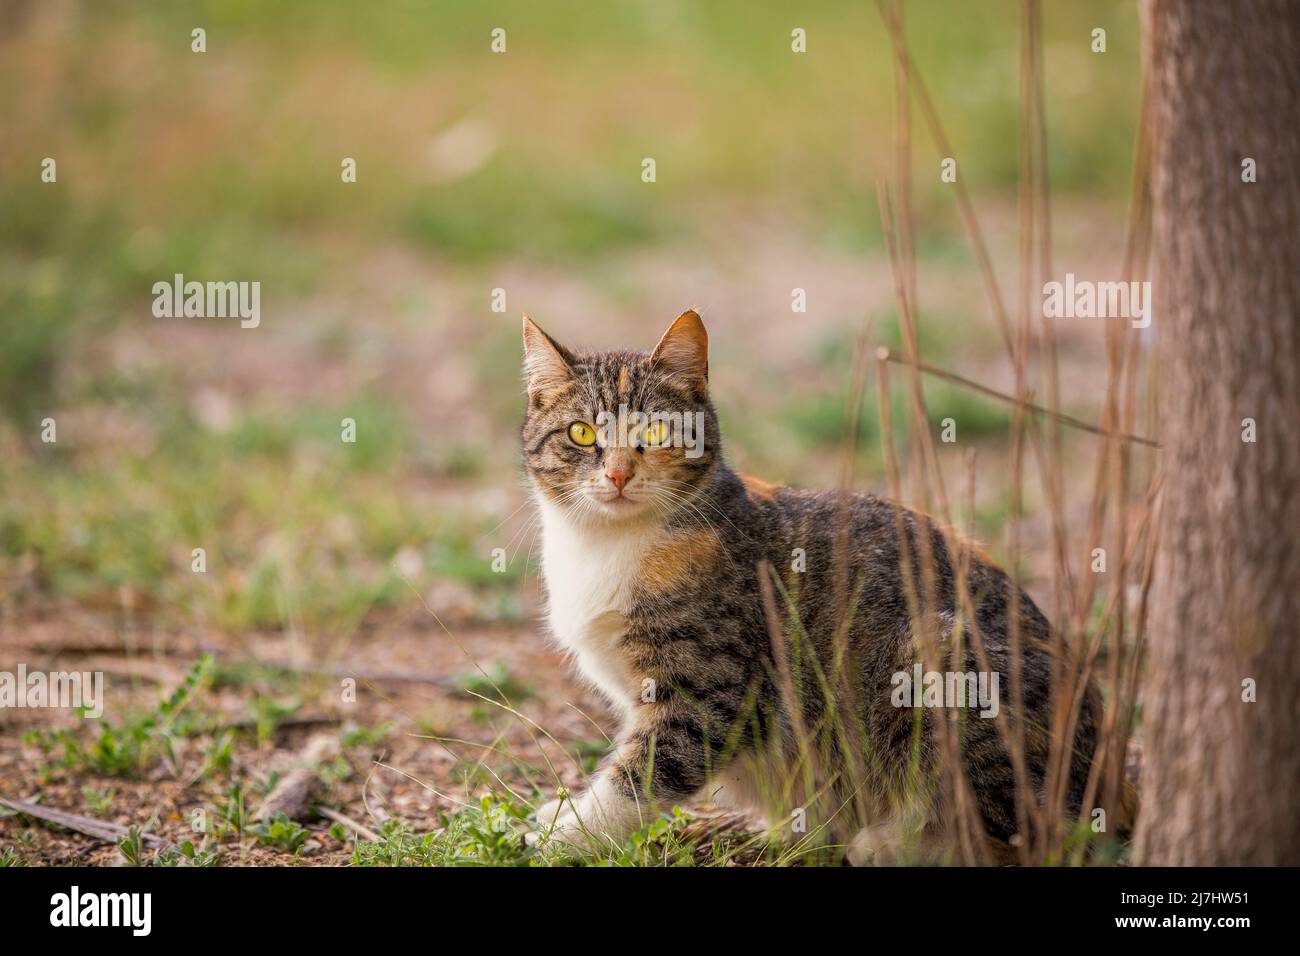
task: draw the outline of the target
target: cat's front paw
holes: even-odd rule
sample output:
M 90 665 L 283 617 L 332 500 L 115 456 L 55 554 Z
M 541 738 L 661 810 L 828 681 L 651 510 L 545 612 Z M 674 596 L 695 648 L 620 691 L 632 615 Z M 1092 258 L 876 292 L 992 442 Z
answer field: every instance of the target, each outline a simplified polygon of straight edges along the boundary
M 580 850 L 595 851 L 620 846 L 635 828 L 633 808 L 626 807 L 625 802 L 607 788 L 598 787 L 583 794 L 575 800 L 562 796 L 543 805 L 536 813 L 537 829 L 526 836 L 529 846 L 552 842 Z
M 560 801 L 553 801 L 539 810 L 537 816 L 537 829 L 525 833 L 526 843 L 531 846 L 551 845 L 579 852 L 590 852 L 606 847 L 608 841 L 604 839 L 578 816 L 571 807 L 559 807 Z
M 556 822 L 562 811 L 567 806 L 571 806 L 571 801 L 566 792 L 565 793 L 542 805 L 536 812 L 535 817 L 538 829 L 544 831 L 555 826 Z
M 573 800 L 566 790 L 561 790 L 560 795 L 539 807 L 535 813 L 535 828 L 527 833 L 525 838 L 529 846 L 534 846 L 553 840 L 562 843 L 573 843 L 572 836 L 574 831 L 580 831 L 580 824 L 573 809 Z

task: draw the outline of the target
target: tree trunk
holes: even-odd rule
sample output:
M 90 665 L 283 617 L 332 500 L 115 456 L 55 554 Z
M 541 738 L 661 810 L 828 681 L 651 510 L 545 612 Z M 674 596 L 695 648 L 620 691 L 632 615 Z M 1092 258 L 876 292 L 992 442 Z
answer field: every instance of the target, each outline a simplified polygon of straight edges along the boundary
M 1155 310 L 1164 484 L 1160 547 L 1142 704 L 1146 765 L 1135 856 L 1140 863 L 1183 865 L 1300 864 L 1300 372 L 1300 3 L 1263 0 L 1201 3 L 1154 0 L 1148 10 L 1157 258 Z M 1243 160 L 1254 159 L 1257 182 L 1243 182 Z M 1244 419 L 1253 419 L 1256 441 L 1243 441 Z M 1256 685 L 1257 702 L 1243 701 L 1247 679 Z

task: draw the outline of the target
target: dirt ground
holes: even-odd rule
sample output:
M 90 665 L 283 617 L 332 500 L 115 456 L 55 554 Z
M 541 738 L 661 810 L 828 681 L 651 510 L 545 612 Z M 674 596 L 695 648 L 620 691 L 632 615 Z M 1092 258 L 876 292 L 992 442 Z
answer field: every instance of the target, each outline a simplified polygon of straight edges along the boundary
M 585 775 L 579 760 L 533 727 L 542 727 L 558 741 L 590 741 L 594 749 L 611 729 L 603 702 L 572 679 L 565 662 L 529 628 L 476 629 L 449 636 L 430 617 L 382 622 L 363 628 L 347 651 L 347 668 L 323 659 L 301 659 L 300 709 L 261 739 L 248 725 L 248 696 L 261 688 L 216 688 L 203 693 L 194 706 L 225 727 L 239 726 L 230 777 L 247 779 L 255 789 L 273 771 L 287 772 L 312 734 L 351 725 L 386 728 L 383 741 L 346 747 L 347 774 L 322 799 L 341 814 L 374 827 L 391 815 L 423 833 L 437 827 L 438 815 L 475 801 L 490 768 L 494 784 L 529 797 L 537 777 L 524 769 L 554 767 L 553 785 L 578 786 Z M 85 612 L 62 610 L 28 623 L 18 641 L 9 627 L 0 657 L 0 670 L 16 671 L 19 660 L 31 670 L 104 671 L 107 695 L 148 708 L 182 680 L 191 662 L 202 652 L 214 652 L 218 664 L 241 660 L 286 663 L 296 658 L 291 643 L 276 635 L 253 635 L 242 641 L 245 658 L 211 634 L 168 635 L 164 647 L 145 634 L 134 652 L 124 652 L 115 634 L 119 616 L 112 611 Z M 112 793 L 111 809 L 96 818 L 126 826 L 152 821 L 151 832 L 177 843 L 192 837 L 191 824 L 196 808 L 215 814 L 223 796 L 221 780 L 188 785 L 212 737 L 198 733 L 179 740 L 175 769 L 160 764 L 139 780 L 108 778 L 57 767 L 42 771 L 43 756 L 36 745 L 0 748 L 0 793 L 77 813 L 87 813 L 86 787 Z M 15 844 L 30 863 L 112 865 L 120 860 L 117 848 L 84 835 L 39 824 L 24 816 L 0 817 L 0 844 Z M 509 661 L 511 677 L 529 688 L 516 717 L 458 688 L 456 675 L 473 674 L 476 661 L 489 673 L 499 661 Z M 299 858 L 302 864 L 340 864 L 350 859 L 350 850 L 327 833 L 329 820 L 308 824 L 312 834 Z M 49 711 L 6 710 L 0 732 L 11 745 L 29 728 L 51 729 Z M 253 865 L 286 862 L 278 850 L 250 845 L 225 860 Z M 355 702 L 344 702 L 345 674 L 355 674 Z M 64 715 L 63 727 L 81 718 Z

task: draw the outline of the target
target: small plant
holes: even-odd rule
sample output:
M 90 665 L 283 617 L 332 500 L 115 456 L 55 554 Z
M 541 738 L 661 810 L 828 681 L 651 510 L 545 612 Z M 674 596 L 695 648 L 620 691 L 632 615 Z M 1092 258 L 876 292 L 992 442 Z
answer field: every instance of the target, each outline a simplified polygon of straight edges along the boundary
M 160 851 L 155 858 L 155 865 L 159 866 L 196 867 L 213 867 L 220 866 L 222 861 L 222 855 L 220 850 L 208 850 L 204 848 L 196 848 L 192 841 L 185 840 L 177 850 Z
M 399 820 L 386 820 L 380 831 L 381 841 L 374 843 L 356 843 L 352 863 L 357 866 L 530 866 L 538 851 L 527 845 L 521 832 L 529 811 L 512 800 L 484 796 L 477 806 L 468 806 L 454 813 L 441 815 L 442 827 L 431 834 L 414 834 Z
M 116 792 L 109 788 L 97 789 L 87 785 L 81 788 L 81 793 L 89 809 L 97 815 L 104 815 L 110 810 Z
M 353 769 L 346 757 L 339 755 L 332 761 L 319 766 L 318 771 L 320 778 L 328 787 L 349 779 L 352 775 Z
M 179 848 L 173 847 L 162 847 L 154 851 L 152 857 L 146 859 L 143 831 L 138 826 L 131 826 L 126 834 L 118 843 L 118 848 L 123 858 L 125 865 L 135 867 L 151 866 L 156 867 L 182 867 L 191 866 L 206 867 L 219 866 L 221 862 L 221 852 L 197 848 L 188 840 L 184 841 Z
M 234 736 L 227 731 L 213 738 L 205 750 L 204 755 L 204 762 L 199 774 L 199 780 L 205 779 L 215 774 L 223 776 L 228 776 L 233 765 L 234 747 Z
M 611 862 L 614 866 L 694 866 L 694 845 L 686 839 L 684 831 L 692 820 L 679 806 L 675 806 L 670 816 L 661 816 L 630 837 L 623 850 Z
M 295 854 L 303 846 L 310 833 L 282 813 L 276 813 L 270 820 L 260 822 L 247 830 L 256 837 L 258 844 L 276 847 Z
M 144 861 L 145 853 L 143 835 L 139 827 L 132 825 L 129 829 L 127 834 L 118 841 L 118 848 L 127 866 L 138 867 L 146 865 Z
M 220 812 L 220 822 L 219 829 L 223 834 L 226 829 L 232 829 L 236 835 L 241 837 L 247 831 L 246 804 L 242 783 L 236 781 L 226 793 L 226 801 Z
M 422 835 L 413 833 L 399 820 L 394 818 L 385 821 L 379 829 L 380 841 L 372 843 L 357 843 L 353 852 L 352 865 L 365 867 L 386 866 L 440 866 L 437 847 L 438 834 L 434 833 Z
M 454 827 L 448 817 L 443 816 L 444 836 L 451 844 L 456 855 L 451 865 L 463 865 L 514 866 L 527 865 L 532 854 L 521 837 L 519 827 L 527 818 L 527 811 L 512 801 L 495 799 L 484 795 L 476 812 L 472 808 L 459 812 Z
M 26 865 L 24 861 L 17 853 L 14 847 L 9 846 L 0 851 L 0 868 L 11 867 L 21 867 Z

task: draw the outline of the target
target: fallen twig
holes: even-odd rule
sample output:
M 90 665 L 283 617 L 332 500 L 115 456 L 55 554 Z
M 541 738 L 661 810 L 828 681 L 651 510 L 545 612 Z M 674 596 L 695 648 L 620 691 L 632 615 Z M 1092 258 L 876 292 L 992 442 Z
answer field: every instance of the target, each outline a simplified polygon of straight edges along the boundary
M 331 734 L 317 734 L 310 739 L 300 755 L 298 767 L 288 773 L 281 779 L 254 815 L 260 820 L 267 820 L 280 813 L 291 819 L 297 819 L 304 814 L 312 797 L 323 784 L 320 774 L 320 765 L 334 758 L 339 753 L 340 747 L 337 737 Z
M 129 828 L 120 825 L 67 812 L 12 798 L 0 797 L 0 804 L 39 820 L 56 824 L 114 845 L 129 834 Z M 141 833 L 141 840 L 152 848 L 174 848 L 170 842 L 153 834 Z

